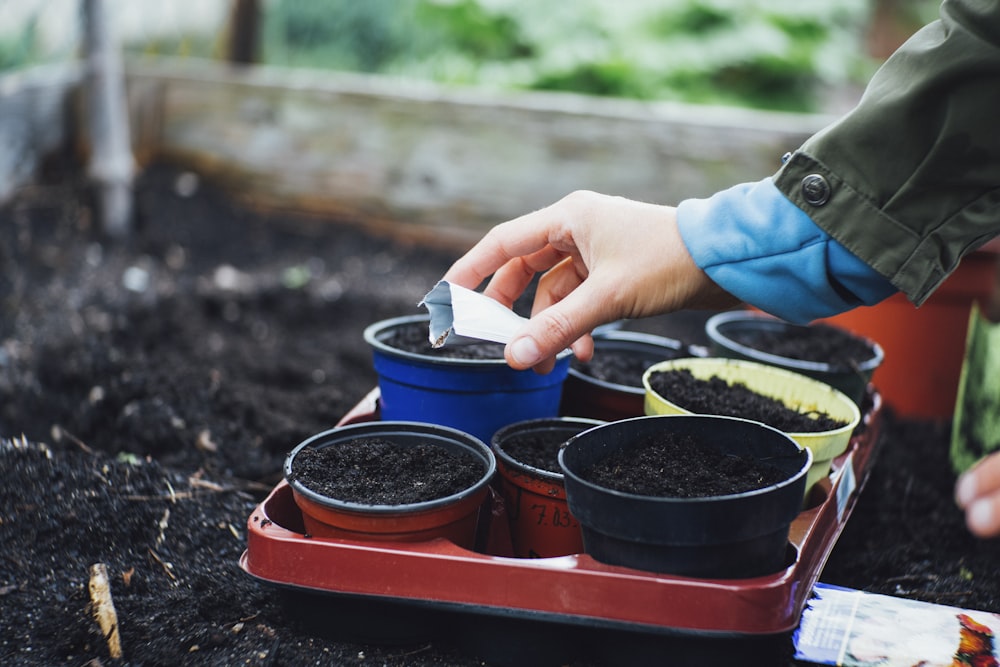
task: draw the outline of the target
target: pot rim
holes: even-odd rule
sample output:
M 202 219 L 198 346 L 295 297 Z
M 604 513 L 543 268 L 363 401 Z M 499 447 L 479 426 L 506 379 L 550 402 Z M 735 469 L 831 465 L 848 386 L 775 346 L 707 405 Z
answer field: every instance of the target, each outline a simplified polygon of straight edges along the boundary
M 853 432 L 860 422 L 861 414 L 857 404 L 841 391 L 826 383 L 796 372 L 760 362 L 734 359 L 723 357 L 708 357 L 699 359 L 680 359 L 663 362 L 647 369 L 643 377 L 643 384 L 647 393 L 689 415 L 706 413 L 694 413 L 653 390 L 650 385 L 650 378 L 653 373 L 666 370 L 680 362 L 686 362 L 706 366 L 715 363 L 721 366 L 743 367 L 786 379 L 807 387 L 821 387 L 836 399 L 838 403 L 852 414 L 846 425 L 835 429 L 820 431 L 794 431 L 782 432 L 794 439 L 828 437 L 838 436 Z M 761 394 L 760 390 L 750 388 Z
M 484 491 L 496 473 L 496 458 L 492 450 L 480 439 L 464 431 L 442 425 L 412 421 L 374 421 L 340 426 L 315 434 L 298 444 L 286 457 L 283 467 L 284 477 L 293 490 L 316 504 L 337 511 L 370 515 L 389 514 L 415 514 L 433 511 Z M 320 494 L 304 485 L 291 475 L 292 464 L 295 456 L 302 450 L 327 440 L 325 447 L 334 442 L 379 434 L 388 435 L 394 433 L 435 435 L 439 440 L 450 441 L 467 447 L 471 452 L 479 454 L 486 466 L 483 474 L 474 484 L 456 493 L 426 501 L 393 505 L 385 504 L 368 504 L 341 500 Z
M 687 352 L 689 356 L 699 356 L 695 351 L 694 347 L 676 339 L 649 333 L 611 329 L 592 333 L 596 354 L 598 345 L 602 342 L 617 343 L 615 342 L 636 343 L 653 347 L 665 347 L 672 350 Z M 601 388 L 630 394 L 641 395 L 645 392 L 640 382 L 638 386 L 627 385 L 600 379 L 576 369 L 571 362 L 568 374 L 580 380 Z
M 384 333 L 396 328 L 418 322 L 430 322 L 430 314 L 417 314 L 390 318 L 378 321 L 367 326 L 363 333 L 364 340 L 372 348 L 388 356 L 431 364 L 480 367 L 487 366 L 506 366 L 508 362 L 502 357 L 492 358 L 470 359 L 435 356 L 408 351 L 393 347 L 385 343 L 379 336 Z M 566 349 L 559 353 L 556 358 L 561 361 L 572 355 L 572 349 Z M 519 372 L 535 372 L 528 369 Z
M 786 433 L 763 423 L 738 417 L 692 413 L 692 414 L 658 415 L 647 415 L 609 422 L 584 432 L 572 438 L 561 448 L 558 456 L 560 465 L 564 472 L 565 477 L 571 478 L 576 483 L 603 494 L 624 499 L 651 502 L 662 505 L 683 505 L 694 504 L 727 503 L 769 494 L 793 485 L 806 476 L 813 462 L 813 454 L 811 450 L 797 442 Z M 677 418 L 688 419 L 742 422 L 753 426 L 772 431 L 791 444 L 801 453 L 805 454 L 802 465 L 796 472 L 780 482 L 753 490 L 731 494 L 685 498 L 677 497 L 644 495 L 625 492 L 596 484 L 583 478 L 567 466 L 564 461 L 565 450 L 578 438 L 599 428 L 610 427 L 623 427 L 630 423 L 648 420 Z
M 714 343 L 728 347 L 743 355 L 763 362 L 800 370 L 824 373 L 848 373 L 852 372 L 867 373 L 874 371 L 884 360 L 884 350 L 877 342 L 867 337 L 846 330 L 831 324 L 824 325 L 844 332 L 866 343 L 873 351 L 872 357 L 859 363 L 856 369 L 835 366 L 827 362 L 815 362 L 772 354 L 740 343 L 725 334 L 723 328 L 728 324 L 766 322 L 789 328 L 809 328 L 809 325 L 795 324 L 767 314 L 741 310 L 737 310 L 715 314 L 706 321 L 705 330 L 706 334 Z
M 557 428 L 560 424 L 573 425 L 585 425 L 589 427 L 576 434 L 585 432 L 591 428 L 605 424 L 606 421 L 591 418 L 574 416 L 564 416 L 533 419 L 512 423 L 498 430 L 491 439 L 491 446 L 497 458 L 506 466 L 518 470 L 522 470 L 547 481 L 562 483 L 564 474 L 532 466 L 511 456 L 508 452 L 504 450 L 500 442 L 504 437 L 516 432 L 521 432 L 544 428 L 550 425 Z

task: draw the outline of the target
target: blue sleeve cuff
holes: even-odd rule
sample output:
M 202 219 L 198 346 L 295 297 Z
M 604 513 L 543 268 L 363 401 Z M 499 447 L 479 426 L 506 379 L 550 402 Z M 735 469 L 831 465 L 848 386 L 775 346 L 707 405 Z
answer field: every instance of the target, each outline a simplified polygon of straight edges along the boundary
M 678 225 L 683 240 L 694 260 L 719 286 L 743 301 L 785 320 L 802 323 L 836 314 L 861 305 L 873 305 L 897 291 L 887 279 L 856 257 L 812 222 L 809 216 L 790 201 L 767 178 L 757 183 L 742 184 L 718 193 L 707 199 L 688 199 L 678 205 Z

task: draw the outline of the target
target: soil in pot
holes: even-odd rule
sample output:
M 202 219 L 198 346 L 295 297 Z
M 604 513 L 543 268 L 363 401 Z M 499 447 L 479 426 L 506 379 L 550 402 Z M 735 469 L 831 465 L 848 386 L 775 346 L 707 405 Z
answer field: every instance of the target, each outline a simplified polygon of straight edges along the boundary
M 479 341 L 449 345 L 433 350 L 428 340 L 429 315 L 397 317 L 376 322 L 365 328 L 364 338 L 372 350 L 374 367 L 378 375 L 380 416 L 386 421 L 411 421 L 443 425 L 465 432 L 487 443 L 495 432 L 507 425 L 530 419 L 554 417 L 558 415 L 564 381 L 569 370 L 570 352 L 560 355 L 553 370 L 545 375 L 529 370 L 514 370 L 504 361 L 502 344 Z
M 789 563 L 787 540 L 790 523 L 799 513 L 812 456 L 787 435 L 770 426 L 740 418 L 712 415 L 653 415 L 606 423 L 575 436 L 560 452 L 560 465 L 564 472 L 568 506 L 580 523 L 586 553 L 600 562 L 668 574 L 714 578 L 743 578 L 776 572 Z
M 586 363 L 573 358 L 564 388 L 560 413 L 568 415 L 580 415 L 605 421 L 611 421 L 643 415 L 644 391 L 642 380 L 645 370 L 658 363 L 695 354 L 691 348 L 674 339 L 644 333 L 613 330 L 594 334 L 594 356 Z
M 603 422 L 585 418 L 563 417 L 559 418 L 530 420 L 509 425 L 496 433 L 491 442 L 497 457 L 498 478 L 510 529 L 511 548 L 514 555 L 523 558 L 553 557 L 583 552 L 583 544 L 579 524 L 569 511 L 566 497 L 563 474 L 558 462 L 558 454 L 562 446 L 572 437 Z
M 798 325 L 754 311 L 738 311 L 721 312 L 706 321 L 706 334 L 710 339 L 712 353 L 720 356 L 763 363 L 807 376 L 834 387 L 859 404 L 863 402 L 874 373 L 884 360 L 884 352 L 877 343 L 838 327 L 822 324 Z
M 665 355 L 654 358 L 639 356 L 626 350 L 622 350 L 609 348 L 601 351 L 588 362 L 583 362 L 574 359 L 570 367 L 590 377 L 610 383 L 632 387 L 642 387 L 642 375 L 649 366 L 656 362 L 680 356 L 680 354 L 672 356 Z
M 687 368 L 653 372 L 649 378 L 650 387 L 660 395 L 666 397 L 684 409 L 701 414 L 714 414 L 739 417 L 767 424 L 784 432 L 797 433 L 808 433 L 834 430 L 846 426 L 847 422 L 835 419 L 824 413 L 805 413 L 792 409 L 780 401 L 753 391 L 744 384 L 736 382 L 731 384 L 718 377 L 703 379 L 696 378 Z
M 872 359 L 875 355 L 875 350 L 868 342 L 848 332 L 829 325 L 816 324 L 807 327 L 801 326 L 791 326 L 766 330 L 735 330 L 729 334 L 734 341 L 742 345 L 776 356 L 805 361 L 829 364 L 833 369 L 844 370 L 855 369 L 861 364 Z
M 299 444 L 286 458 L 284 475 L 302 515 L 306 532 L 314 536 L 378 541 L 409 542 L 445 538 L 464 548 L 475 548 L 478 520 L 495 468 L 495 456 L 484 443 L 461 431 L 437 425 L 414 422 L 371 421 L 335 428 L 315 435 Z
M 469 488 L 482 477 L 483 465 L 481 461 L 463 452 L 446 450 L 432 444 L 421 444 L 405 447 L 383 438 L 365 437 L 332 447 L 301 450 L 292 463 L 292 478 L 321 495 L 349 502 L 371 505 L 403 505 L 443 498 Z
M 665 432 L 648 436 L 631 450 L 619 450 L 580 473 L 583 478 L 595 484 L 623 492 L 646 496 L 684 498 L 696 498 L 744 493 L 776 484 L 788 477 L 786 472 L 763 461 L 723 452 L 717 448 L 689 434 Z
M 526 465 L 546 471 L 561 474 L 558 464 L 558 451 L 566 439 L 562 433 L 554 431 L 548 432 L 533 431 L 531 432 L 519 433 L 504 440 L 503 449 L 510 457 Z
M 396 327 L 383 340 L 387 345 L 403 351 L 440 358 L 480 360 L 485 359 L 504 359 L 504 345 L 490 341 L 465 342 L 458 344 L 451 344 L 436 348 L 432 347 L 428 338 L 428 325 L 423 322 L 415 322 L 408 325 Z

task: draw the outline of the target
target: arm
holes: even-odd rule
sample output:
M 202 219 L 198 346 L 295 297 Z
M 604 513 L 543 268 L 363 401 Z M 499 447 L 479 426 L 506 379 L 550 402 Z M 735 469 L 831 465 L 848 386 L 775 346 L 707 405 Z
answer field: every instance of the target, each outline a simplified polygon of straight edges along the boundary
M 779 190 L 834 239 L 881 274 L 919 306 L 956 266 L 963 256 L 1000 232 L 1000 135 L 994 118 L 1000 106 L 1000 4 L 991 0 L 945 0 L 940 19 L 918 32 L 885 63 L 869 84 L 857 108 L 807 141 L 774 177 Z
M 678 223 L 681 235 L 696 264 L 724 289 L 741 300 L 786 320 L 803 323 L 842 312 L 860 305 L 873 305 L 896 291 L 889 281 L 845 249 L 779 192 L 769 178 L 760 182 L 736 186 L 704 200 L 686 200 L 678 206 Z
M 506 359 L 513 368 L 535 368 L 544 372 L 552 368 L 554 355 L 571 345 L 579 358 L 588 359 L 593 351 L 589 333 L 597 325 L 623 318 L 638 318 L 690 307 L 726 307 L 738 303 L 695 265 L 677 230 L 676 209 L 583 191 L 571 194 L 552 205 L 497 226 L 449 269 L 444 279 L 468 288 L 476 288 L 484 279 L 492 275 L 485 293 L 510 307 L 537 273 L 544 273 L 539 282 L 529 323 L 506 347 Z

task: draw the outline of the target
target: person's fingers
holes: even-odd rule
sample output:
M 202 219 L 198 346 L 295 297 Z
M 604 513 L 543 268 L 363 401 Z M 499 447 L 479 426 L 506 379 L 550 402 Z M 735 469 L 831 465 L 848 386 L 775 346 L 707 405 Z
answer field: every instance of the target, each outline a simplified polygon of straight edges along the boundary
M 992 493 L 1000 492 L 1000 454 L 992 454 L 982 459 L 971 468 L 962 474 L 956 484 L 955 493 L 955 499 L 957 504 L 964 509 L 977 499 L 982 496 Z
M 557 203 L 496 226 L 491 229 L 466 253 L 454 263 L 443 276 L 443 280 L 471 289 L 475 288 L 484 280 L 515 258 L 523 258 L 546 248 L 549 244 L 550 228 L 561 220 Z
M 966 524 L 970 532 L 979 537 L 994 537 L 1000 534 L 1000 492 L 978 497 L 966 507 Z
M 592 341 L 585 338 L 595 326 L 605 321 L 602 308 L 610 301 L 602 291 L 586 282 L 586 287 L 573 290 L 562 299 L 533 315 L 507 346 L 505 355 L 509 365 L 521 369 L 534 367 L 538 370 L 551 367 L 548 362 L 562 351 L 574 345 L 587 359 L 592 352 Z
M 485 289 L 484 294 L 510 307 L 524 291 L 537 273 L 543 272 L 558 264 L 565 255 L 551 246 L 547 246 L 527 256 L 512 259 L 498 269 L 493 275 Z
M 587 275 L 586 267 L 579 261 L 571 257 L 567 257 L 547 271 L 540 279 L 536 291 L 531 314 L 534 315 L 562 300 L 582 285 Z
M 955 490 L 955 500 L 959 507 L 965 510 L 967 528 L 975 535 L 982 537 L 1000 536 L 1000 454 L 994 454 L 984 458 L 959 478 Z

